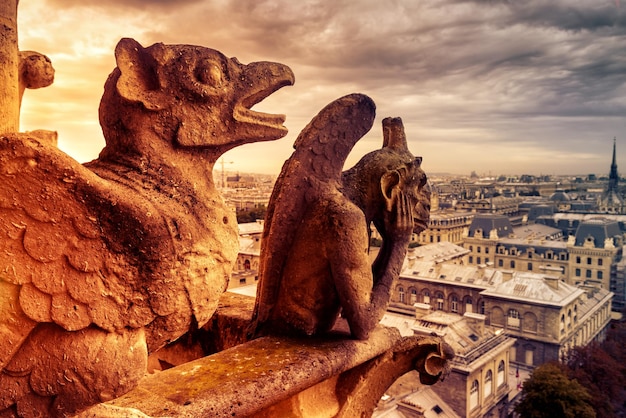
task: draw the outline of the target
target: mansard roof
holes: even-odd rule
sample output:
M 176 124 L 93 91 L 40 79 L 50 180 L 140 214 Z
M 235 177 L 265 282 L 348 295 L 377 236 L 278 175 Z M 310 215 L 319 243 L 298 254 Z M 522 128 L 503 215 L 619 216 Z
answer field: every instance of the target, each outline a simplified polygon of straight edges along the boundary
M 502 274 L 495 269 L 478 266 L 469 266 L 445 263 L 437 264 L 432 261 L 426 261 L 408 260 L 404 265 L 402 270 L 400 276 L 407 279 L 413 278 L 421 280 L 440 282 L 446 282 L 453 285 L 485 289 L 490 287 L 502 280 Z
M 582 289 L 559 280 L 555 277 L 542 274 L 523 272 L 513 272 L 511 279 L 502 282 L 492 288 L 481 292 L 485 296 L 489 296 L 523 301 L 533 303 L 538 303 L 556 306 L 564 306 L 585 293 Z M 549 285 L 551 281 L 554 285 Z
M 486 238 L 490 238 L 492 230 L 496 230 L 498 238 L 508 237 L 513 231 L 512 224 L 507 216 L 499 214 L 476 214 L 469 228 L 469 237 Z M 477 230 L 482 233 L 478 236 L 476 234 Z
M 432 243 L 408 249 L 407 256 L 405 259 L 405 263 L 410 262 L 413 260 L 422 261 L 434 261 L 435 263 L 439 263 L 460 258 L 469 253 L 469 250 L 448 241 L 443 241 L 436 243 Z
M 575 246 L 582 246 L 589 241 L 593 241 L 594 247 L 597 248 L 604 248 L 605 240 L 609 238 L 621 237 L 622 235 L 619 225 L 615 220 L 611 220 L 603 217 L 602 218 L 598 217 L 582 221 L 577 228 L 575 236 Z
M 541 216 L 551 216 L 555 213 L 554 206 L 550 205 L 540 204 L 542 205 L 534 205 L 529 208 L 528 219 L 530 221 L 534 220 Z
M 562 190 L 557 190 L 550 196 L 549 200 L 555 202 L 568 202 L 573 199 L 564 191 Z

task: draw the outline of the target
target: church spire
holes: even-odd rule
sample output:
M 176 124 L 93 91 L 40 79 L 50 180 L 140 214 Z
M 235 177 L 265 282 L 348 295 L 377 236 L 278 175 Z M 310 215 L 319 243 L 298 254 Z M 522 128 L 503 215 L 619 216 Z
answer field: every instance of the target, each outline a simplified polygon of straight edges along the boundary
M 614 137 L 613 149 L 612 162 L 610 170 L 609 179 L 608 190 L 609 192 L 613 191 L 617 193 L 618 189 L 619 176 L 617 171 L 616 154 L 616 138 Z

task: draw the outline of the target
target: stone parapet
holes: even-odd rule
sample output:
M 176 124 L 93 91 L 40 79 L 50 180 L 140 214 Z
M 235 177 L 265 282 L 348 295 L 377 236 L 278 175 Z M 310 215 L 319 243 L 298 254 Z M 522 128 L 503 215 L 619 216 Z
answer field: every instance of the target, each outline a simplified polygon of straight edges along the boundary
M 434 384 L 446 369 L 446 360 L 451 356 L 439 337 L 401 337 L 397 330 L 378 326 L 367 340 L 356 340 L 340 329 L 322 338 L 293 338 L 269 336 L 242 343 L 213 354 L 149 375 L 143 379 L 138 387 L 125 395 L 108 403 L 108 407 L 133 409 L 151 417 L 261 417 L 286 416 L 299 417 L 318 416 L 338 417 L 369 416 L 386 389 L 401 375 L 413 369 L 418 369 L 423 383 Z M 210 328 L 218 324 L 225 326 L 219 335 L 227 339 L 217 344 L 225 346 L 242 339 L 253 299 L 227 293 L 209 329 L 198 330 L 205 337 L 212 333 Z M 80 417 L 103 416 L 103 406 L 84 412 Z M 110 408 L 109 416 L 128 416 L 128 412 L 115 412 Z

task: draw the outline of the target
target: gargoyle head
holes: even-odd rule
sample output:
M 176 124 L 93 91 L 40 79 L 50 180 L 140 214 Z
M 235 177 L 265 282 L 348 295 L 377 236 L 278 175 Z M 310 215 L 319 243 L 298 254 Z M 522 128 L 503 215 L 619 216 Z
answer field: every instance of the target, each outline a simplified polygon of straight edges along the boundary
M 100 107 L 100 119 L 108 147 L 111 142 L 121 142 L 124 147 L 132 147 L 128 138 L 119 137 L 127 132 L 136 137 L 140 130 L 151 129 L 177 147 L 210 148 L 218 155 L 234 147 L 245 143 L 278 139 L 286 134 L 288 130 L 283 126 L 285 115 L 272 115 L 254 111 L 250 108 L 282 87 L 293 84 L 294 78 L 292 71 L 282 64 L 267 62 L 257 62 L 246 65 L 239 63 L 236 58 L 228 58 L 218 51 L 200 46 L 155 44 L 145 48 L 132 39 L 124 38 L 118 44 L 115 51 L 117 66 L 107 81 Z
M 393 197 L 400 194 L 392 192 L 394 188 L 405 194 L 414 205 L 413 212 L 414 233 L 418 234 L 427 228 L 430 215 L 430 188 L 427 182 L 427 177 L 421 167 L 422 157 L 416 157 L 409 151 L 402 121 L 399 117 L 394 118 L 388 117 L 382 120 L 383 128 L 383 150 L 389 150 L 387 171 L 381 177 L 381 189 L 385 198 L 388 210 L 393 210 L 394 201 Z
M 381 235 L 386 235 L 382 222 L 382 211 L 395 212 L 399 196 L 405 196 L 412 207 L 413 223 L 413 232 L 418 234 L 428 227 L 430 212 L 430 188 L 427 182 L 427 177 L 421 167 L 422 157 L 416 157 L 409 151 L 403 125 L 401 118 L 384 118 L 383 123 L 383 147 L 367 154 L 352 168 L 343 173 L 343 185 L 357 185 L 355 193 L 360 195 L 359 200 L 374 199 L 373 203 L 361 205 L 366 211 L 366 219 L 373 221 Z M 370 190 L 358 190 L 362 188 L 367 188 Z

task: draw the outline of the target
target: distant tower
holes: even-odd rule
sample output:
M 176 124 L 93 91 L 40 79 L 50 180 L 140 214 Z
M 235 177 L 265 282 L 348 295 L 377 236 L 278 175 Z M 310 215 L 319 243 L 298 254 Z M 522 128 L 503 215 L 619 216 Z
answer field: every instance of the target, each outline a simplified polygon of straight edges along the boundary
M 612 161 L 610 169 L 609 180 L 607 188 L 599 200 L 598 205 L 599 211 L 605 213 L 612 213 L 623 214 L 626 212 L 624 204 L 624 201 L 620 195 L 618 186 L 619 182 L 619 177 L 617 169 L 616 156 L 616 138 L 614 137 Z
M 616 139 L 614 136 L 613 148 L 612 163 L 610 169 L 608 188 L 607 192 L 612 192 L 618 193 L 618 187 L 619 177 L 617 169 L 616 156 Z

